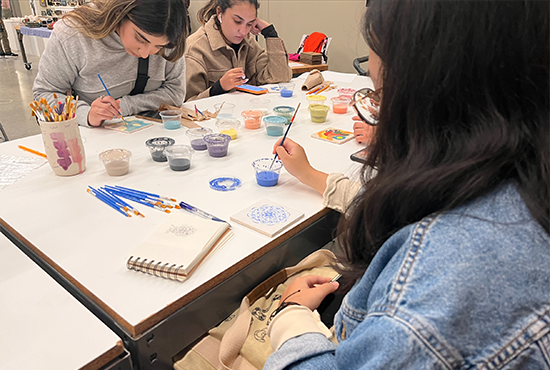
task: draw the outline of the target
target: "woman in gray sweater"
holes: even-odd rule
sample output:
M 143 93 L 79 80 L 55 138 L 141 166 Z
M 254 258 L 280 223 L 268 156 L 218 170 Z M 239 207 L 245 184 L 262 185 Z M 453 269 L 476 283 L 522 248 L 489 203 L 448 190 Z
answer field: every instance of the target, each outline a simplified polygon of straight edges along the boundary
M 186 9 L 182 0 L 98 0 L 91 4 L 79 7 L 66 15 L 55 26 L 54 31 L 40 60 L 39 69 L 33 88 L 35 99 L 45 98 L 52 108 L 68 94 L 79 95 L 77 111 L 78 124 L 85 126 L 99 126 L 106 120 L 122 115 L 126 116 L 149 110 L 157 110 L 162 103 L 179 106 L 183 103 L 185 96 L 185 64 L 183 55 L 187 33 Z M 108 96 L 97 74 L 99 73 L 112 96 Z M 138 65 L 143 76 L 138 83 Z

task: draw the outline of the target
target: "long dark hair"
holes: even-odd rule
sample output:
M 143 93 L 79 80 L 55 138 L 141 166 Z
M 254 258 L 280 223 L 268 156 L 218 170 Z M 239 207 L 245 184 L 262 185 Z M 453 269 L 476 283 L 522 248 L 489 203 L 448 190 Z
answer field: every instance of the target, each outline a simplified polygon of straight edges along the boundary
M 172 49 L 170 54 L 166 56 L 166 48 L 162 48 L 158 54 L 170 61 L 176 61 L 183 56 L 187 34 L 187 12 L 183 0 L 97 0 L 90 4 L 79 7 L 65 15 L 64 19 L 71 21 L 72 25 L 88 36 L 97 39 L 105 37 L 116 30 L 123 20 L 128 19 L 143 31 L 155 36 L 167 36 L 169 43 L 166 47 Z
M 197 14 L 197 18 L 200 23 L 204 25 L 209 21 L 211 17 L 217 13 L 217 7 L 220 7 L 222 13 L 224 13 L 227 9 L 232 7 L 235 3 L 242 2 L 247 2 L 253 5 L 258 10 L 260 5 L 257 0 L 210 0 L 204 7 L 199 10 Z M 220 24 L 217 18 L 214 18 L 215 24 L 216 29 L 220 29 Z
M 516 185 L 532 215 L 549 234 L 550 231 L 549 19 L 549 3 L 545 1 L 499 1 L 371 0 L 363 21 L 364 36 L 371 48 L 382 60 L 382 95 L 380 119 L 365 167 L 362 173 L 364 192 L 356 198 L 349 210 L 349 217 L 343 218 L 339 226 L 340 243 L 343 247 L 343 260 L 348 267 L 347 274 L 354 278 L 361 276 L 382 244 L 396 231 L 429 215 L 454 208 L 490 192 L 504 182 L 511 182 Z M 367 182 L 373 167 L 378 174 Z

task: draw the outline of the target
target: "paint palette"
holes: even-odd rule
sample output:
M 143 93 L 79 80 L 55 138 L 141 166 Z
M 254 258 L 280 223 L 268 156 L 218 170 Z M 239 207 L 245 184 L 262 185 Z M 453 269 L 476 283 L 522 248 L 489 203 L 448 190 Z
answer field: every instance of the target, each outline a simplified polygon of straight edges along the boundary
M 265 235 L 272 237 L 276 235 L 303 217 L 303 213 L 294 209 L 281 205 L 266 199 L 263 199 L 256 203 L 231 216 L 230 219 L 233 221 Z

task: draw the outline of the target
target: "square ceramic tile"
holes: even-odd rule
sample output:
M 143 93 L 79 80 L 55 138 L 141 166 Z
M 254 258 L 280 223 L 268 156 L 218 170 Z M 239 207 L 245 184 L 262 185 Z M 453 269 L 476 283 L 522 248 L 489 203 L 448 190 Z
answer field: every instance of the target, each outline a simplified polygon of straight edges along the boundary
M 231 216 L 231 220 L 270 237 L 274 236 L 303 217 L 304 213 L 283 205 L 278 204 L 266 199 L 264 199 L 256 203 Z

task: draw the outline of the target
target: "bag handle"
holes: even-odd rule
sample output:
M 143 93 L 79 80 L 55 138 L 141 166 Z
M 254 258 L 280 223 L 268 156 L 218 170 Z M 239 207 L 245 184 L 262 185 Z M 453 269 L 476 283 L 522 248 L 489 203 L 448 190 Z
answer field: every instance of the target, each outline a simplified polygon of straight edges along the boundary
M 233 324 L 226 332 L 221 340 L 219 356 L 219 360 L 224 369 L 231 370 L 231 367 L 237 358 L 247 338 L 252 320 L 252 316 L 250 310 L 250 302 L 254 302 L 270 290 L 277 287 L 281 283 L 285 282 L 288 278 L 302 271 L 326 265 L 334 259 L 334 255 L 330 250 L 322 249 L 314 252 L 303 259 L 297 265 L 283 269 L 263 282 L 254 289 L 246 296 L 242 300 L 237 318 Z

